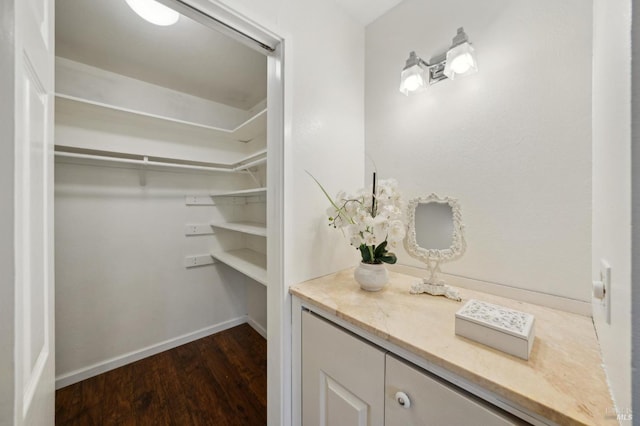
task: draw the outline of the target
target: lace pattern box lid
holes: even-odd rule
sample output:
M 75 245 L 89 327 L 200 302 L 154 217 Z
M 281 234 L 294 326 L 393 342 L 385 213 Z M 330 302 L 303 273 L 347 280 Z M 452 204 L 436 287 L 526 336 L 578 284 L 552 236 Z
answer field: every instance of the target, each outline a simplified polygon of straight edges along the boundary
M 519 357 L 528 360 L 535 336 L 533 315 L 497 305 L 471 299 L 456 313 L 455 332 L 459 335 Z

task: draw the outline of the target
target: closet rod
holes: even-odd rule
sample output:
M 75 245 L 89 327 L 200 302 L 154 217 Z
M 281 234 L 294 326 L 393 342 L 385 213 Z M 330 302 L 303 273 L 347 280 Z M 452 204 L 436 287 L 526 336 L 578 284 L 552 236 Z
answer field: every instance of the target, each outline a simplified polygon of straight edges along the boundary
M 169 163 L 153 161 L 149 161 L 146 156 L 144 160 L 137 159 L 121 158 L 88 154 L 75 153 L 59 151 L 55 151 L 55 156 L 106 161 L 122 163 L 135 164 L 151 166 L 157 166 L 173 168 L 221 172 L 230 172 L 232 173 L 241 171 L 243 169 L 229 168 L 223 168 L 204 166 L 200 166 L 176 163 Z

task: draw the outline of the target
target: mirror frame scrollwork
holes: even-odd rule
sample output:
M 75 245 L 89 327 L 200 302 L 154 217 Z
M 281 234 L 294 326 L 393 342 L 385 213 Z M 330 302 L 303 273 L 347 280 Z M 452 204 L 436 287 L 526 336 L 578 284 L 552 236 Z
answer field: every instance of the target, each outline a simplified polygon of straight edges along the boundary
M 450 197 L 441 197 L 434 193 L 424 197 L 417 197 L 409 200 L 407 207 L 407 223 L 408 227 L 407 234 L 405 241 L 405 248 L 411 256 L 426 263 L 455 260 L 460 257 L 466 249 L 466 243 L 464 237 L 461 209 L 457 199 Z M 419 204 L 432 203 L 448 204 L 452 208 L 453 224 L 453 228 L 452 245 L 447 249 L 427 249 L 419 246 L 417 242 L 415 224 L 415 212 Z

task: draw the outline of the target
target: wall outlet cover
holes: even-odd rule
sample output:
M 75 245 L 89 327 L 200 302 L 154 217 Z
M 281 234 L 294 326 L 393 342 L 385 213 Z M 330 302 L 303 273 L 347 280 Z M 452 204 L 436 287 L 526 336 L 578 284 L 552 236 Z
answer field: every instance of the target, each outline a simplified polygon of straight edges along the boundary
M 216 204 L 211 196 L 191 195 L 193 196 L 186 196 L 185 199 L 185 204 L 189 206 L 211 206 Z

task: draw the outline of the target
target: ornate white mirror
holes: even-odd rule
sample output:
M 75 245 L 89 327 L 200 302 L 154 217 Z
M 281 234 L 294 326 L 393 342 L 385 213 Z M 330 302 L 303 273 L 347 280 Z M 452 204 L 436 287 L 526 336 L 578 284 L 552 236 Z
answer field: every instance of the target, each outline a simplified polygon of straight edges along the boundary
M 460 205 L 456 199 L 449 197 L 440 197 L 434 193 L 429 196 L 414 198 L 409 201 L 407 209 L 407 234 L 404 242 L 407 252 L 413 257 L 425 263 L 430 275 L 411 287 L 411 294 L 425 293 L 436 295 L 442 295 L 455 300 L 461 300 L 457 292 L 445 284 L 439 277 L 441 263 L 453 260 L 459 257 L 464 253 L 466 246 L 463 233 L 463 226 Z

